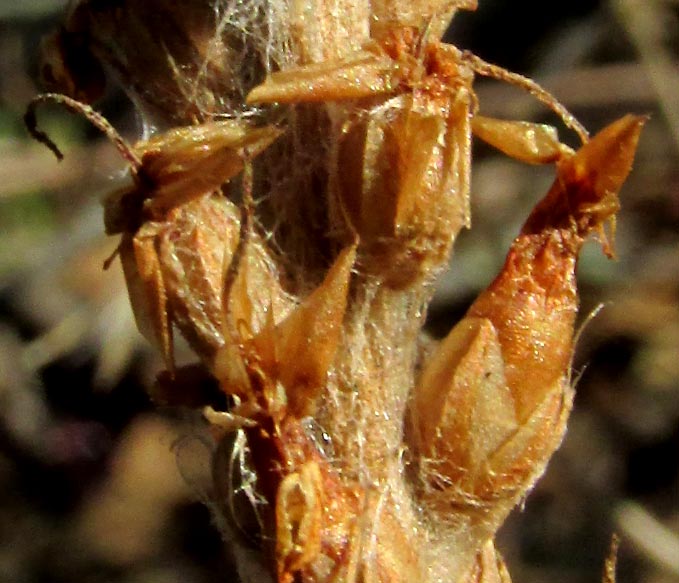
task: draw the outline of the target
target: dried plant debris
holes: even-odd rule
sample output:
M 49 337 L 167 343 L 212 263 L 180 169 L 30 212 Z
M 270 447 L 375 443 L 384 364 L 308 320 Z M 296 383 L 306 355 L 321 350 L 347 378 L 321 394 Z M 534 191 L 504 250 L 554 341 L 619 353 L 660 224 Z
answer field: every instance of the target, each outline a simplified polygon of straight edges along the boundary
M 138 327 L 163 354 L 167 369 L 153 395 L 164 403 L 203 405 L 218 446 L 214 451 L 215 481 L 212 507 L 227 516 L 218 522 L 248 539 L 233 546 L 243 581 L 261 581 L 262 572 L 282 583 L 510 581 L 493 539 L 511 509 L 527 495 L 562 439 L 573 400 L 571 369 L 578 298 L 575 275 L 581 245 L 593 234 L 611 256 L 619 190 L 630 171 L 644 118 L 628 114 L 592 137 L 565 108 L 537 84 L 438 40 L 457 9 L 475 9 L 475 1 L 425 3 L 414 9 L 393 1 L 331 5 L 325 2 L 216 3 L 98 2 L 73 2 L 62 28 L 46 42 L 43 73 L 57 93 L 41 95 L 30 106 L 26 121 L 34 137 L 60 152 L 37 125 L 35 106 L 52 100 L 82 114 L 110 137 L 129 164 L 132 185 L 109 196 L 105 203 L 106 232 L 122 235 L 118 249 Z M 438 277 L 446 267 L 458 232 L 470 223 L 471 136 L 475 135 L 520 161 L 555 165 L 554 184 L 528 217 L 498 275 L 444 340 L 422 351 L 424 318 Z M 525 89 L 557 114 L 584 142 L 576 151 L 562 144 L 551 126 L 479 117 L 473 82 L 477 75 L 494 77 Z M 130 146 L 87 104 L 98 94 L 101 67 L 111 67 L 151 125 L 163 130 Z M 188 341 L 202 367 L 177 368 L 173 355 L 175 328 Z M 206 370 L 228 398 L 229 407 L 216 410 L 197 390 Z

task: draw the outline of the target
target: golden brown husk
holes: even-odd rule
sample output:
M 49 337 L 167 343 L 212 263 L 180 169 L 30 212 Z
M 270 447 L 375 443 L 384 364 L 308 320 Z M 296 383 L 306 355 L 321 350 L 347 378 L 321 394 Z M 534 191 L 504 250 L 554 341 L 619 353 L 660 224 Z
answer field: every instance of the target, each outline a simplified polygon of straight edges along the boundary
M 509 582 L 509 576 L 492 540 L 510 510 L 528 493 L 562 439 L 572 401 L 570 366 L 578 301 L 574 271 L 583 240 L 616 216 L 618 191 L 630 169 L 643 119 L 629 116 L 610 126 L 574 154 L 544 128 L 477 122 L 478 131 L 509 153 L 532 162 L 556 162 L 557 180 L 514 241 L 502 270 L 449 335 L 422 357 L 422 327 L 437 276 L 445 269 L 457 232 L 468 224 L 474 69 L 459 51 L 436 40 L 455 10 L 475 8 L 475 2 L 426 2 L 414 12 L 410 3 L 306 0 L 258 4 L 257 16 L 228 16 L 227 3 L 189 3 L 128 2 L 113 10 L 83 0 L 72 10 L 62 33 L 72 40 L 76 34 L 95 58 L 112 67 L 153 123 L 166 126 L 206 123 L 198 129 L 176 130 L 138 145 L 144 176 L 127 195 L 140 199 L 138 223 L 117 221 L 123 236 L 121 254 L 139 326 L 172 363 L 172 327 L 176 325 L 235 406 L 223 416 L 223 431 L 243 430 L 258 493 L 265 500 L 259 553 L 272 578 L 284 583 Z M 218 147 L 213 117 L 229 116 L 245 135 Z M 246 165 L 253 174 L 251 182 L 220 187 Z M 251 554 L 242 555 L 241 576 L 249 581 Z M 207 142 L 216 158 L 198 154 Z

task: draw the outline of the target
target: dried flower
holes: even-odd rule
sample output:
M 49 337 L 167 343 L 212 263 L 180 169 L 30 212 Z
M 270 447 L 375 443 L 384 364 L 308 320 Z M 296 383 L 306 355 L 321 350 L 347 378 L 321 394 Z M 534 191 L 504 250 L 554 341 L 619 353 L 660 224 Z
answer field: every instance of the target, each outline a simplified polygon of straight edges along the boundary
M 133 186 L 107 199 L 107 229 L 122 234 L 120 254 L 140 329 L 164 351 L 169 371 L 158 386 L 165 401 L 191 401 L 170 390 L 173 376 L 191 393 L 190 376 L 173 369 L 172 328 L 174 323 L 233 404 L 229 411 L 206 410 L 217 437 L 239 449 L 242 473 L 257 476 L 246 487 L 260 500 L 258 554 L 279 582 L 509 581 L 509 576 L 492 543 L 497 528 L 534 483 L 561 440 L 571 405 L 570 367 L 577 300 L 575 269 L 582 242 L 594 231 L 610 253 L 604 229 L 618 210 L 617 194 L 630 169 L 643 119 L 628 115 L 592 138 L 562 106 L 531 80 L 509 73 L 437 40 L 455 10 L 475 8 L 475 2 L 425 2 L 415 10 L 395 2 L 330 4 L 320 1 L 254 4 L 250 15 L 240 3 L 190 4 L 174 8 L 155 3 L 99 3 L 77 2 L 61 34 L 83 37 L 92 55 L 115 69 L 145 113 L 176 127 L 129 148 L 91 110 L 60 97 L 70 108 L 79 109 L 114 138 L 132 166 Z M 448 336 L 426 357 L 420 356 L 421 328 L 436 276 L 446 267 L 457 232 L 469 223 L 469 177 L 472 133 L 527 163 L 556 163 L 556 183 L 526 221 L 499 275 Z M 552 108 L 585 143 L 576 153 L 560 143 L 552 127 L 477 117 L 473 81 L 476 74 L 494 76 L 523 87 Z M 243 580 L 251 580 L 252 555 L 239 548 Z M 231 70 L 231 57 L 238 53 L 253 56 Z M 29 126 L 42 141 L 48 142 L 29 115 Z M 162 63 L 147 79 L 148 59 Z

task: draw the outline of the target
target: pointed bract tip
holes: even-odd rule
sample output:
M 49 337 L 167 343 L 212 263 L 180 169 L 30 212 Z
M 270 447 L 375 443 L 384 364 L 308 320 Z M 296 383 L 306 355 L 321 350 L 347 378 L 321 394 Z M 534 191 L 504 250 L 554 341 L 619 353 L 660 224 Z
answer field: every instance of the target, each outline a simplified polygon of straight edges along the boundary
M 640 133 L 648 117 L 629 114 L 609 125 L 593 137 L 590 141 L 577 151 L 571 162 L 579 179 L 590 179 L 593 188 L 602 200 L 609 193 L 616 193 L 620 190 L 632 167 Z
M 631 170 L 641 130 L 646 120 L 647 116 L 627 115 L 603 129 L 573 155 L 562 160 L 558 165 L 557 177 L 551 189 L 542 201 L 537 204 L 522 229 L 522 234 L 532 234 L 551 229 L 572 230 L 577 237 L 584 240 L 591 232 L 599 233 L 606 254 L 612 257 L 613 253 L 604 231 L 604 223 L 610 220 L 613 232 L 615 216 L 619 208 L 618 193 Z

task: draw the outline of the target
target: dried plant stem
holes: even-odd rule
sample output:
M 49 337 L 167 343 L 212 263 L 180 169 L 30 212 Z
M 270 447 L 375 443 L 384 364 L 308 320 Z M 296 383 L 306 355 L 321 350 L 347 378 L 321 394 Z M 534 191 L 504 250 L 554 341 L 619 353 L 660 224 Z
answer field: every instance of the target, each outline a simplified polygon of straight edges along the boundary
M 262 565 L 278 583 L 508 583 L 509 577 L 492 541 L 499 526 L 539 478 L 564 434 L 573 396 L 570 377 L 578 299 L 575 272 L 580 248 L 591 234 L 599 235 L 606 253 L 611 253 L 603 225 L 614 224 L 618 192 L 630 170 L 644 118 L 626 115 L 590 139 L 582 125 L 553 97 L 532 80 L 500 69 L 432 37 L 458 8 L 474 9 L 475 2 L 424 2 L 416 13 L 393 1 L 332 7 L 322 0 L 265 9 L 273 20 L 264 27 L 260 16 L 226 11 L 218 18 L 198 0 L 195 7 L 157 5 L 175 27 L 150 19 L 146 3 L 112 9 L 84 0 L 77 4 L 61 34 L 90 34 L 92 54 L 117 70 L 143 108 L 164 118 L 172 129 L 129 148 L 101 116 L 73 99 L 49 94 L 31 104 L 26 120 L 33 135 L 57 153 L 56 145 L 36 127 L 35 106 L 50 99 L 82 114 L 110 138 L 133 167 L 134 185 L 106 199 L 106 232 L 121 235 L 119 253 L 138 327 L 162 352 L 167 366 L 152 395 L 165 403 L 204 407 L 218 442 L 213 467 L 232 469 L 237 458 L 241 485 L 215 471 L 215 508 L 230 514 L 222 525 L 245 523 L 233 498 L 243 491 L 256 531 L 254 553 L 235 546 L 244 583 L 261 579 Z M 436 279 L 446 267 L 458 232 L 470 223 L 471 140 L 474 134 L 519 161 L 555 164 L 555 183 L 527 219 L 498 275 L 443 341 L 427 341 L 421 331 Z M 576 152 L 561 144 L 554 128 L 534 123 L 477 117 L 474 75 L 490 76 L 523 88 L 552 109 L 584 142 Z M 208 374 L 228 397 L 229 410 L 215 412 L 198 387 Z M 174 366 L 174 330 L 183 334 L 200 362 L 189 367 Z M 147 80 L 143 50 L 163 56 L 169 79 L 159 69 Z M 217 56 L 231 56 L 240 46 L 243 69 L 224 69 Z M 205 40 L 189 50 L 175 39 L 177 28 L 188 38 Z M 225 119 L 205 119 L 221 105 Z M 180 78 L 184 70 L 197 73 L 193 80 Z

